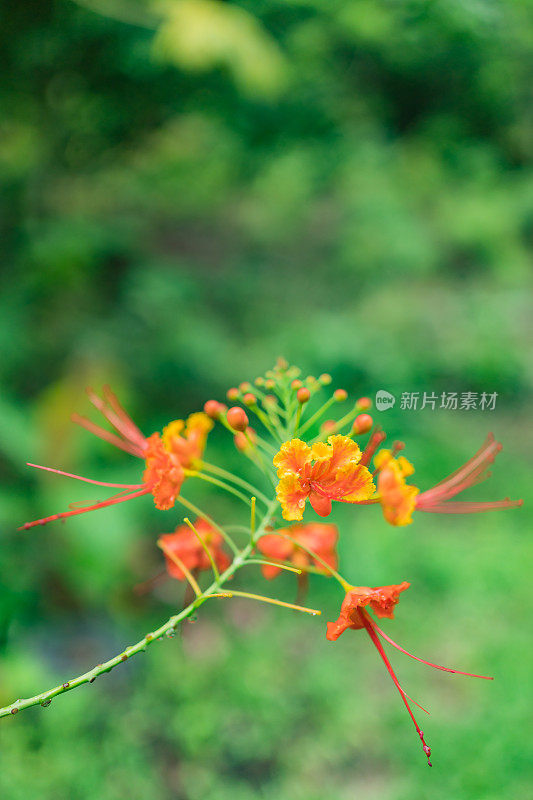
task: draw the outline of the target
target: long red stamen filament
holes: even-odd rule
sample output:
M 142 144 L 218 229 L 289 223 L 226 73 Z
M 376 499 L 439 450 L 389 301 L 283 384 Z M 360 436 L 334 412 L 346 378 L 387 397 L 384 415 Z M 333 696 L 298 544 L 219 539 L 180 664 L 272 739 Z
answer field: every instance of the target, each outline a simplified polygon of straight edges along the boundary
M 423 749 L 428 761 L 428 766 L 433 766 L 430 760 L 431 748 L 425 743 L 423 732 L 420 728 L 415 718 L 408 701 L 407 696 L 403 690 L 382 646 L 377 634 L 374 629 L 374 624 L 363 609 L 360 609 L 359 615 L 368 633 L 379 653 L 391 677 L 399 692 L 411 718 L 418 733 L 420 739 L 422 743 Z
M 363 466 L 367 466 L 374 454 L 377 448 L 386 437 L 386 434 L 380 429 L 376 429 L 371 435 L 362 454 L 359 464 Z
M 436 669 L 452 673 L 464 675 L 470 677 L 479 678 L 489 680 L 493 680 L 493 677 L 469 673 L 454 669 L 432 663 L 413 654 L 403 648 L 394 641 L 372 620 L 372 626 L 377 633 L 390 644 L 398 650 L 411 658 Z
M 100 426 L 97 425 L 85 417 L 75 413 L 71 415 L 71 420 L 103 440 L 126 452 L 143 459 L 145 451 L 136 445 L 131 444 L 115 434 L 106 430 Z
M 476 454 L 461 467 L 441 481 L 431 489 L 421 494 L 419 500 L 424 503 L 438 501 L 452 497 L 469 486 L 474 479 L 484 472 L 487 467 L 494 461 L 496 455 L 501 449 L 501 444 L 495 441 L 493 435 L 489 434 L 486 440 Z
M 136 489 L 141 488 L 144 484 L 126 484 L 103 482 L 92 479 L 90 479 L 53 468 L 48 467 L 27 462 L 26 465 L 41 470 L 46 471 L 92 484 L 102 486 L 113 488 Z
M 68 504 L 69 510 L 74 510 L 85 507 L 85 501 L 73 501 Z M 123 490 L 111 496 L 108 500 L 117 499 L 122 497 L 131 493 L 129 489 L 127 490 Z
M 41 519 L 26 523 L 18 528 L 18 530 L 27 530 L 38 525 L 44 525 L 52 521 L 59 519 L 64 519 L 79 514 L 102 508 L 132 499 L 146 494 L 150 492 L 150 488 L 146 487 L 140 491 L 120 497 L 115 497 L 94 505 L 52 515 L 46 518 Z
M 134 445 L 141 446 L 145 440 L 141 433 L 137 434 L 132 428 L 133 423 L 130 421 L 127 422 L 111 408 L 89 387 L 86 391 L 91 402 L 103 415 L 108 421 L 117 431 L 123 437 Z M 138 436 L 142 438 L 139 440 Z
M 505 500 L 490 502 L 476 502 L 460 501 L 431 505 L 417 505 L 417 510 L 434 513 L 471 513 L 491 511 L 503 508 L 508 508 L 519 507 L 523 505 L 523 499 L 512 501 L 508 498 L 503 499 Z
M 115 412 L 122 420 L 127 427 L 130 440 L 137 443 L 141 448 L 145 447 L 146 438 L 127 413 L 120 403 L 118 399 L 107 384 L 103 388 L 103 392 L 104 396 Z

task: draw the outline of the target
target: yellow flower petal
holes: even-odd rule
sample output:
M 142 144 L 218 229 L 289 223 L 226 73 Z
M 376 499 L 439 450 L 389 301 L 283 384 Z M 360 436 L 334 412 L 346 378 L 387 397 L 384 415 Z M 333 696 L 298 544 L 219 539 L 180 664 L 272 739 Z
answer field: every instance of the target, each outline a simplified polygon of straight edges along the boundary
M 289 521 L 298 521 L 302 519 L 307 493 L 302 487 L 296 473 L 287 473 L 281 477 L 276 489 L 276 496 L 282 508 L 282 514 L 284 518 Z
M 294 473 L 298 474 L 311 459 L 311 449 L 306 443 L 299 439 L 293 439 L 283 443 L 279 451 L 276 455 L 273 460 L 274 465 L 277 469 L 277 473 L 280 478 L 286 473 Z

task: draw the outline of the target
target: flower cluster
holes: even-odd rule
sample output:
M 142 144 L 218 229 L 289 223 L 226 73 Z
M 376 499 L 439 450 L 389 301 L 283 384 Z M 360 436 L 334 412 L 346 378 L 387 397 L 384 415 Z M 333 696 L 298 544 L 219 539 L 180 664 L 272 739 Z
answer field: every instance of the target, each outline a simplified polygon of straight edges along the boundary
M 189 599 L 180 611 L 134 646 L 78 678 L 0 710 L 1 717 L 35 704 L 48 705 L 54 696 L 96 678 L 149 645 L 155 639 L 170 634 L 210 598 L 244 597 L 317 615 L 319 610 L 234 588 L 236 573 L 246 566 L 259 564 L 263 577 L 270 582 L 286 571 L 298 575 L 298 601 L 305 596 L 309 574 L 333 578 L 344 593 L 338 619 L 327 623 L 326 638 L 334 642 L 347 630 L 365 630 L 374 644 L 411 717 L 430 765 L 430 751 L 410 705 L 417 705 L 403 689 L 384 650 L 382 640 L 411 658 L 440 670 L 481 678 L 487 678 L 431 663 L 398 646 L 378 625 L 375 618 L 392 620 L 401 595 L 411 586 L 409 582 L 374 587 L 354 585 L 339 572 L 339 531 L 334 523 L 320 521 L 331 514 L 336 503 L 358 506 L 380 506 L 385 521 L 394 526 L 410 525 L 419 511 L 437 513 L 468 513 L 490 511 L 521 505 L 521 501 L 502 500 L 485 502 L 455 500 L 462 492 L 489 477 L 487 470 L 502 447 L 490 433 L 480 450 L 462 466 L 425 492 L 410 482 L 415 467 L 401 454 L 405 444 L 396 441 L 389 449 L 381 448 L 386 436 L 369 413 L 371 401 L 361 396 L 337 419 L 324 419 L 329 409 L 349 399 L 344 389 L 328 390 L 330 375 L 302 378 L 298 369 L 281 360 L 265 375 L 227 390 L 230 406 L 213 398 L 205 403 L 203 410 L 173 421 L 161 431 L 145 437 L 107 386 L 102 397 L 88 389 L 89 401 L 102 414 L 112 431 L 76 414 L 72 419 L 90 432 L 145 463 L 138 484 L 113 484 L 86 478 L 51 467 L 29 466 L 93 484 L 120 489 L 118 494 L 94 505 L 70 509 L 20 526 L 27 529 L 152 494 L 157 509 L 168 510 L 178 505 L 194 516 L 194 523 L 185 515 L 172 533 L 162 533 L 156 541 L 164 556 L 166 577 L 188 584 Z M 219 523 L 182 494 L 184 481 L 204 481 L 214 489 L 227 492 L 246 506 L 249 525 Z M 235 448 L 256 468 L 263 484 L 261 489 L 247 479 L 203 459 L 208 436 L 216 421 L 231 433 Z M 316 400 L 325 390 L 329 396 L 321 403 Z M 256 418 L 252 428 L 249 415 Z

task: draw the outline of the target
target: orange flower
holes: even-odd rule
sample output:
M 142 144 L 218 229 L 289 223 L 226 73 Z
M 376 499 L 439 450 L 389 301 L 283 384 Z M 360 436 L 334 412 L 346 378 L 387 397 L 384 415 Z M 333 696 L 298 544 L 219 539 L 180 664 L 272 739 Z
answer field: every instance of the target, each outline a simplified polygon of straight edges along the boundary
M 178 557 L 189 571 L 199 571 L 211 569 L 211 563 L 205 550 L 195 533 L 186 525 L 179 525 L 172 534 L 163 534 L 160 538 L 166 549 Z M 207 522 L 199 517 L 194 523 L 194 527 L 207 548 L 220 572 L 224 571 L 231 563 L 229 556 L 222 549 L 223 539 L 220 533 Z M 186 576 L 177 564 L 165 554 L 166 566 L 170 576 L 179 580 L 185 580 Z
M 117 504 L 149 493 L 153 494 L 156 507 L 162 510 L 173 508 L 185 477 L 185 470 L 201 466 L 200 458 L 203 454 L 208 433 L 213 426 L 212 420 L 203 412 L 191 414 L 186 423 L 182 420 L 174 420 L 163 430 L 163 434 L 155 433 L 146 438 L 133 422 L 109 388 L 104 386 L 104 400 L 88 389 L 89 399 L 115 429 L 116 433 L 112 433 L 82 417 L 73 414 L 73 420 L 100 438 L 145 461 L 142 483 L 132 484 L 120 484 L 97 481 L 51 468 L 30 464 L 34 467 L 96 485 L 123 489 L 119 494 L 94 505 L 56 514 L 24 524 L 22 528 L 26 529 L 49 522 Z
M 399 692 L 421 740 L 423 749 L 428 761 L 428 765 L 432 766 L 430 759 L 431 749 L 425 742 L 423 732 L 418 725 L 408 700 L 418 706 L 418 704 L 404 692 L 384 650 L 379 637 L 385 640 L 401 652 L 418 661 L 439 670 L 474 677 L 492 680 L 490 677 L 468 673 L 435 664 L 412 654 L 394 642 L 385 632 L 381 630 L 368 613 L 367 606 L 379 617 L 392 619 L 400 594 L 411 585 L 405 581 L 400 584 L 373 588 L 365 587 L 352 587 L 347 593 L 341 607 L 339 618 L 334 622 L 328 622 L 326 637 L 331 641 L 337 640 L 342 633 L 349 628 L 356 630 L 365 628 L 381 657 L 395 685 Z
M 297 525 L 272 533 L 264 535 L 259 541 L 257 546 L 261 553 L 270 558 L 280 561 L 287 561 L 303 569 L 311 565 L 325 571 L 324 565 L 315 559 L 307 552 L 298 546 L 298 542 L 314 552 L 327 564 L 336 570 L 338 563 L 336 548 L 338 533 L 337 527 L 333 524 L 312 523 L 304 525 Z M 282 572 L 282 568 L 272 565 L 262 565 L 262 573 L 266 579 L 272 579 Z M 282 534 L 288 534 L 296 543 L 285 538 Z
M 156 507 L 160 510 L 167 510 L 173 507 L 180 492 L 181 486 L 185 478 L 184 470 L 177 455 L 167 450 L 159 434 L 154 432 L 148 439 L 148 448 L 146 452 L 146 468 L 143 475 L 143 481 L 146 486 L 153 496 Z
M 357 444 L 348 437 L 341 435 L 333 435 L 328 438 L 328 443 L 318 442 L 311 447 L 301 440 L 295 439 L 284 443 L 272 461 L 276 467 L 279 480 L 276 493 L 283 510 L 283 517 L 288 520 L 301 520 L 307 497 L 316 512 L 321 516 L 327 516 L 331 512 L 332 500 L 355 503 L 368 501 L 376 491 L 371 475 L 366 467 L 359 464 L 361 452 Z
M 417 487 L 406 484 L 405 479 L 414 472 L 414 468 L 410 462 L 402 456 L 395 458 L 390 450 L 381 449 L 374 459 L 375 466 L 378 471 L 377 486 L 384 517 L 391 525 L 402 526 L 412 522 L 412 514 L 416 505 L 416 497 L 420 491 Z
M 430 489 L 421 493 L 417 487 L 406 484 L 405 479 L 415 471 L 412 465 L 402 456 L 395 458 L 393 451 L 381 450 L 374 459 L 378 476 L 377 480 L 379 497 L 386 520 L 392 524 L 399 526 L 411 523 L 413 510 L 437 513 L 473 513 L 522 506 L 523 500 L 512 501 L 508 498 L 498 501 L 481 502 L 473 501 L 449 501 L 466 489 L 488 478 L 490 474 L 487 470 L 503 446 L 490 433 L 479 451 L 460 468 Z
M 213 428 L 213 422 L 204 412 L 198 412 L 190 415 L 185 423 L 183 420 L 175 420 L 163 429 L 162 440 L 166 450 L 176 456 L 184 468 L 194 468 L 198 467 L 205 448 L 208 433 Z
M 369 605 L 378 617 L 386 617 L 390 619 L 394 618 L 394 609 L 399 600 L 400 593 L 406 590 L 410 584 L 404 581 L 400 584 L 374 588 L 364 587 L 352 587 L 347 593 L 341 607 L 339 618 L 334 622 L 327 622 L 327 638 L 332 641 L 336 640 L 346 629 L 350 628 L 356 630 L 365 627 L 360 610 Z

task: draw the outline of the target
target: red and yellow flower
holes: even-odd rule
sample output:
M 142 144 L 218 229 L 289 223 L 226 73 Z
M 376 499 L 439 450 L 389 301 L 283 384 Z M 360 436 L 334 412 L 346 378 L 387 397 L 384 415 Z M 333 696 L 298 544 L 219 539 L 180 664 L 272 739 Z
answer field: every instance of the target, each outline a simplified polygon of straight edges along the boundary
M 292 563 L 296 567 L 304 569 L 313 566 L 325 572 L 324 563 L 336 570 L 338 565 L 338 561 L 336 549 L 338 537 L 338 529 L 334 524 L 310 523 L 305 525 L 296 525 L 262 536 L 257 545 L 260 552 L 268 558 Z M 282 572 L 282 568 L 275 565 L 266 565 L 261 566 L 265 579 L 272 579 Z M 316 559 L 308 551 L 313 551 L 320 559 Z
M 294 439 L 283 444 L 273 460 L 279 480 L 276 490 L 277 497 L 282 507 L 283 518 L 290 521 L 298 521 L 302 519 L 307 498 L 316 512 L 321 516 L 327 516 L 331 511 L 333 501 L 356 503 L 368 501 L 374 494 L 375 488 L 371 474 L 366 467 L 360 464 L 361 454 L 360 447 L 347 436 L 333 435 L 328 438 L 327 444 L 321 441 L 311 446 L 299 439 Z
M 157 432 L 146 438 L 133 422 L 109 388 L 104 386 L 103 399 L 88 389 L 89 399 L 116 431 L 113 433 L 78 415 L 73 415 L 73 420 L 100 438 L 146 462 L 141 484 L 119 484 L 97 481 L 51 468 L 32 464 L 32 466 L 96 485 L 118 488 L 122 490 L 119 494 L 94 505 L 52 515 L 23 525 L 24 529 L 109 506 L 151 493 L 157 508 L 163 510 L 172 508 L 179 494 L 188 469 L 200 467 L 207 436 L 213 425 L 212 420 L 203 412 L 191 414 L 186 421 L 176 419 L 164 428 L 162 435 Z
M 414 510 L 435 513 L 475 513 L 522 506 L 523 500 L 512 501 L 508 498 L 498 501 L 481 502 L 473 501 L 450 501 L 455 496 L 489 477 L 488 467 L 492 464 L 502 445 L 490 433 L 478 452 L 461 467 L 430 489 L 421 493 L 417 487 L 406 483 L 406 479 L 414 472 L 413 466 L 403 456 L 395 457 L 393 451 L 381 450 L 374 458 L 377 475 L 378 496 L 386 520 L 397 527 L 412 523 L 412 514 Z
M 377 625 L 368 612 L 368 608 L 378 617 L 392 619 L 400 594 L 411 585 L 405 581 L 400 584 L 378 587 L 350 587 L 343 601 L 339 617 L 335 622 L 328 622 L 326 637 L 331 641 L 337 640 L 342 633 L 349 628 L 356 630 L 365 629 L 379 653 L 395 685 L 399 692 L 416 729 L 429 765 L 430 761 L 431 749 L 425 742 L 423 733 L 416 720 L 409 701 L 418 706 L 404 691 L 381 644 L 380 637 L 406 655 L 420 662 L 439 670 L 483 679 L 492 680 L 490 677 L 468 673 L 435 664 L 412 654 L 397 644 Z
M 179 525 L 173 533 L 161 535 L 160 540 L 164 546 L 167 571 L 170 576 L 178 580 L 187 580 L 186 576 L 176 561 L 181 561 L 190 572 L 197 572 L 211 569 L 211 563 L 206 550 L 208 550 L 219 571 L 223 572 L 232 563 L 229 557 L 222 548 L 224 538 L 213 526 L 200 517 L 194 524 L 198 537 L 188 525 Z M 175 562 L 167 553 L 173 554 L 178 557 Z
M 414 466 L 403 456 L 395 458 L 390 450 L 381 449 L 373 460 L 377 470 L 377 487 L 384 516 L 390 524 L 400 526 L 412 523 L 412 514 L 416 506 L 416 498 L 419 493 L 419 488 L 406 484 L 406 478 L 414 472 Z

